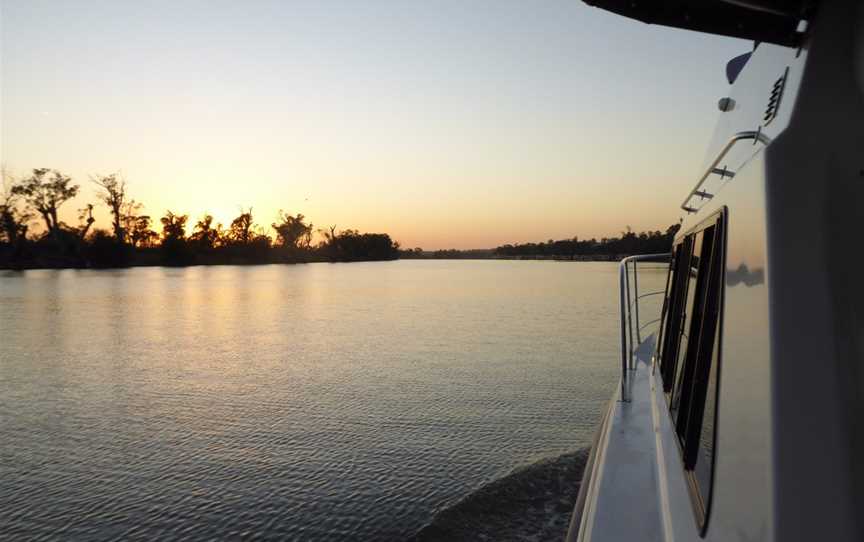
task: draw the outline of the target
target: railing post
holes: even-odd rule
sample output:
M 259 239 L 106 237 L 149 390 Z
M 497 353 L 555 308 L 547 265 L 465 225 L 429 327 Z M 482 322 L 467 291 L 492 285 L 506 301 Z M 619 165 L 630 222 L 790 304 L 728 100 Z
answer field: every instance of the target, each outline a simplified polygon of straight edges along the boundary
M 630 293 L 630 271 L 629 269 L 630 257 L 624 259 L 625 281 L 625 286 L 627 306 L 627 317 L 628 339 L 627 341 L 628 369 L 632 368 L 633 335 L 632 328 L 632 303 Z
M 639 298 L 640 300 L 638 285 L 638 260 L 633 260 L 634 294 L 635 311 L 636 331 L 636 344 L 641 344 L 640 324 L 639 309 Z M 631 351 L 633 348 L 633 344 L 631 344 Z
M 627 302 L 629 295 L 627 285 L 627 267 L 625 258 L 619 266 L 619 296 L 620 312 L 621 356 L 622 367 L 621 382 L 621 399 L 626 402 L 630 401 L 627 392 L 628 368 L 628 351 L 626 335 L 625 322 L 629 309 Z

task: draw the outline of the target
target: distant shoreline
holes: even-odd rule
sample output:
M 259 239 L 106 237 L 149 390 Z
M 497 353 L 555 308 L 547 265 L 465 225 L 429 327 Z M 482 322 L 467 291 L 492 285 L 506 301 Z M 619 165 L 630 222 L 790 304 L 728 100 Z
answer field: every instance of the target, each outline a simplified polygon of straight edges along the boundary
M 162 227 L 161 234 L 154 231 L 154 218 L 142 212 L 143 206 L 129 197 L 125 179 L 118 173 L 90 178 L 98 186 L 97 197 L 111 212 L 111 230 L 95 228 L 94 205 L 90 204 L 79 210 L 79 226 L 71 226 L 58 219 L 58 210 L 63 203 L 76 197 L 81 187 L 58 170 L 33 169 L 30 177 L 14 179 L 8 187 L 3 175 L 4 193 L 0 193 L 0 269 L 73 269 L 159 266 L 292 264 L 318 262 L 384 261 L 400 259 L 476 259 L 615 262 L 630 254 L 668 252 L 680 224 L 673 225 L 664 230 L 634 232 L 629 226 L 617 237 L 582 239 L 575 237 L 537 242 L 506 244 L 493 248 L 424 250 L 420 247 L 404 248 L 387 233 L 363 233 L 353 229 L 337 230 L 335 225 L 317 231 L 319 239 L 313 243 L 315 230 L 303 214 L 292 215 L 281 210 L 268 230 L 255 222 L 251 208 L 244 210 L 225 227 L 207 213 L 192 225 L 188 215 L 167 210 L 158 220 Z M 42 231 L 35 235 L 30 229 L 38 216 L 45 222 Z
M 195 260 L 181 263 L 167 262 L 163 260 L 160 254 L 145 254 L 144 256 L 134 255 L 130 261 L 120 265 L 90 265 L 87 261 L 53 260 L 38 260 L 7 262 L 0 262 L 0 270 L 11 271 L 40 270 L 55 270 L 70 269 L 85 270 L 89 269 L 96 270 L 125 269 L 143 267 L 183 268 L 192 267 L 237 266 L 286 265 L 297 265 L 311 263 L 345 263 L 360 262 L 393 261 L 398 258 L 338 259 L 332 259 L 314 254 L 304 255 L 300 257 L 275 257 L 267 259 L 223 258 L 214 258 L 200 257 Z
M 437 257 L 433 256 L 383 259 L 369 259 L 335 260 L 315 256 L 298 259 L 275 259 L 271 261 L 199 261 L 182 264 L 169 264 L 161 261 L 157 258 L 147 258 L 146 261 L 141 261 L 121 266 L 102 266 L 42 263 L 27 262 L 17 265 L 11 265 L 7 263 L 0 264 L 0 270 L 6 271 L 53 270 L 106 270 L 159 267 L 168 268 L 235 266 L 249 267 L 267 265 L 299 265 L 313 263 L 361 263 L 395 261 L 401 260 L 410 261 L 422 260 L 431 261 L 486 260 L 509 261 L 545 261 L 568 262 L 599 262 L 616 263 L 629 255 L 626 254 L 614 255 L 579 255 L 568 257 L 543 255 L 527 256 L 460 256 Z
M 424 256 L 402 256 L 398 259 L 409 260 L 505 260 L 509 261 L 526 260 L 549 261 L 568 261 L 591 262 L 617 262 L 630 255 L 628 254 L 618 254 L 608 255 L 604 254 L 563 256 L 555 255 L 500 255 L 496 254 L 484 255 L 473 255 L 469 254 L 464 256 L 455 255 L 439 256 L 432 255 Z

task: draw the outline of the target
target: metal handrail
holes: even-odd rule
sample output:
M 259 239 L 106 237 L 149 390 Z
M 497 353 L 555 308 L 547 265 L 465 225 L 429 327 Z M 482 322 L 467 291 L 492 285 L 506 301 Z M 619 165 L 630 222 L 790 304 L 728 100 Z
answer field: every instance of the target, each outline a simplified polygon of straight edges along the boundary
M 659 322 L 662 318 L 659 317 L 647 322 L 637 329 L 641 330 L 647 327 L 652 324 Z
M 623 401 L 630 401 L 627 387 L 629 380 L 629 371 L 634 369 L 633 359 L 635 350 L 633 339 L 633 318 L 635 314 L 636 330 L 637 342 L 641 343 L 640 333 L 643 328 L 654 321 L 642 326 L 639 325 L 639 299 L 646 296 L 664 292 L 659 291 L 641 295 L 638 291 L 638 275 L 637 262 L 642 261 L 665 262 L 671 258 L 671 253 L 636 255 L 622 259 L 619 265 L 619 294 L 621 329 L 621 361 L 622 365 L 621 388 L 621 397 Z M 634 298 L 631 304 L 629 268 L 632 262 L 634 273 Z
M 743 140 L 754 140 L 754 145 L 758 142 L 768 145 L 772 140 L 768 137 L 761 133 L 761 129 L 756 131 L 744 131 L 736 133 L 725 145 L 690 192 L 681 205 L 681 209 L 689 213 L 693 213 L 699 210 L 693 207 L 687 206 L 690 200 L 697 195 L 704 199 L 710 199 L 713 195 L 704 191 L 699 190 L 710 175 L 715 174 L 721 175 L 721 178 L 729 177 L 733 178 L 736 172 L 728 171 L 726 167 L 720 168 L 717 167 L 720 162 L 736 143 Z

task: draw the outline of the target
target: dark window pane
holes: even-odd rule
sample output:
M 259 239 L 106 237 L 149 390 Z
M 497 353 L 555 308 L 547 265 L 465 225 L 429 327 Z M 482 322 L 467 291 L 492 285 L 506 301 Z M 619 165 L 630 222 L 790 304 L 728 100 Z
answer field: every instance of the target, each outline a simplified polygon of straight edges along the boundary
M 667 395 L 667 400 L 672 389 L 676 367 L 678 363 L 678 352 L 679 348 L 688 281 L 688 267 L 692 249 L 693 237 L 692 235 L 685 238 L 679 245 L 675 265 L 675 280 L 671 294 L 671 307 L 664 340 L 662 353 L 663 357 L 662 374 L 664 391 Z
M 677 354 L 678 362 L 674 378 L 674 386 L 671 401 L 671 408 L 673 419 L 677 421 L 684 382 L 685 370 L 687 363 L 686 356 L 693 326 L 692 321 L 699 314 L 695 313 L 697 297 L 697 283 L 704 233 L 700 231 L 695 235 L 693 245 L 692 254 L 687 270 L 686 299 L 681 324 L 681 337 Z
M 701 421 L 708 362 L 714 338 L 713 328 L 714 316 L 704 313 L 709 306 L 706 302 L 709 295 L 713 295 L 719 285 L 712 284 L 711 262 L 714 245 L 713 241 L 715 228 L 712 226 L 702 231 L 700 251 L 695 272 L 695 284 L 690 283 L 693 289 L 692 302 L 690 306 L 691 322 L 686 328 L 688 332 L 687 348 L 681 353 L 686 357 L 680 377 L 676 382 L 676 400 L 679 411 L 676 420 L 676 428 L 682 441 L 691 439 L 695 440 L 689 451 L 687 465 L 692 465 L 695 451 L 695 442 L 698 437 L 698 426 Z M 697 414 L 694 418 L 694 408 Z
M 662 314 L 662 319 L 657 345 L 657 350 L 661 372 L 662 375 L 668 362 L 664 353 L 670 332 L 669 329 L 675 317 L 674 304 L 674 298 L 676 274 L 676 267 L 681 256 L 682 250 L 682 245 L 678 244 L 674 249 L 668 272 Z
M 704 525 L 710 496 L 715 452 L 714 432 L 718 382 L 720 337 L 719 333 L 725 251 L 725 222 L 722 216 L 714 223 L 686 237 L 676 247 L 667 282 L 663 314 L 664 322 L 658 344 L 660 372 L 675 429 L 699 524 Z
M 713 465 L 714 447 L 714 437 L 715 417 L 717 398 L 716 394 L 717 390 L 718 355 L 719 347 L 719 334 L 716 334 L 708 382 L 704 411 L 699 440 L 699 451 L 697 455 L 694 470 L 700 492 L 704 501 L 706 501 L 711 489 L 711 474 Z

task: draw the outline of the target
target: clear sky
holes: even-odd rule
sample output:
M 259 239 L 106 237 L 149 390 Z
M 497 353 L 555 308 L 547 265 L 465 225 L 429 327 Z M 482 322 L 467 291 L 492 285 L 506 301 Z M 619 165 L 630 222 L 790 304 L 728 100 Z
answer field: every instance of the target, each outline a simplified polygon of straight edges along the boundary
M 244 207 L 252 206 L 258 223 L 269 225 L 278 209 L 304 213 L 315 225 L 388 232 L 405 246 L 473 248 L 553 238 L 612 236 L 624 229 L 661 229 L 679 220 L 678 204 L 696 179 L 718 113 L 715 102 L 726 93 L 725 61 L 750 49 L 748 42 L 641 24 L 587 6 L 578 0 L 238 1 L 0 0 L 0 154 L 7 168 L 18 177 L 37 167 L 53 167 L 73 176 L 86 190 L 63 210 L 73 224 L 76 208 L 94 199 L 89 174 L 123 171 L 133 196 L 155 217 L 167 209 L 197 217 L 207 211 L 226 224 Z M 108 228 L 107 216 L 100 210 L 97 225 Z

